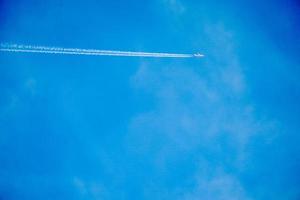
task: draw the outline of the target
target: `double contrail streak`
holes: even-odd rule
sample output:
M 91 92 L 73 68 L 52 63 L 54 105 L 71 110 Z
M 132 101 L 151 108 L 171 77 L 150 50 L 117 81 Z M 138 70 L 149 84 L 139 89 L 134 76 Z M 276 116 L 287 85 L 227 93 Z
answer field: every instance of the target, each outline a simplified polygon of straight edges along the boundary
M 141 57 L 151 57 L 172 58 L 185 58 L 198 57 L 202 57 L 205 55 L 199 54 L 185 54 L 163 53 L 155 53 L 143 52 L 121 51 L 104 50 L 90 49 L 68 48 L 55 47 L 37 46 L 26 45 L 10 44 L 0 44 L 0 51 L 13 52 L 35 53 L 52 54 L 63 54 L 80 55 L 101 56 L 120 56 Z

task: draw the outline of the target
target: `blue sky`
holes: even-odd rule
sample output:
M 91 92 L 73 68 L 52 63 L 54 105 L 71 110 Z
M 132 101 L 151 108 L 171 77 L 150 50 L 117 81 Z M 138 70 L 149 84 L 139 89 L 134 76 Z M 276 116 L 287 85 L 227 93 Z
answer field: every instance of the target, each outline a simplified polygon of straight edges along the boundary
M 300 81 L 300 36 L 300 4 L 293 0 L 248 1 L 144 0 L 111 1 L 91 0 L 53 0 L 48 2 L 32 0 L 1 0 L 0 5 L 0 42 L 33 45 L 155 52 L 186 53 L 202 52 L 206 57 L 199 59 L 97 57 L 66 55 L 27 54 L 0 52 L 0 200 L 26 199 L 76 199 L 81 200 L 106 199 L 239 200 L 281 199 L 296 200 L 300 198 L 300 135 Z

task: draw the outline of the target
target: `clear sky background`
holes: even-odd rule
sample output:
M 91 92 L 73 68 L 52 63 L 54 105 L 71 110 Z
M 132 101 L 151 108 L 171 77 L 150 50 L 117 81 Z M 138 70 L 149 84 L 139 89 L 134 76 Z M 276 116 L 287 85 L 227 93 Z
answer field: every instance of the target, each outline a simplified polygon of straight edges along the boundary
M 234 1 L 168 0 L 117 0 L 113 1 L 95 0 L 53 0 L 49 1 L 27 0 L 0 0 L 0 42 L 33 45 L 176 53 L 204 53 L 206 57 L 198 59 L 100 57 L 0 52 L 0 200 L 66 199 L 85 200 L 157 199 L 164 200 L 300 200 L 300 81 L 300 5 L 296 0 Z

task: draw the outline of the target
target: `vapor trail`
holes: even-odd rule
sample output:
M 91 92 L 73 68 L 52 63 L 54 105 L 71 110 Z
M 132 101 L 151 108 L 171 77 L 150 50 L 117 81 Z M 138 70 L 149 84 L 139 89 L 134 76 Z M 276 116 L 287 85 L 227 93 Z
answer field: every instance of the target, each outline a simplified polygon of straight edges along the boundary
M 104 56 L 121 56 L 142 57 L 159 57 L 180 58 L 200 57 L 204 56 L 200 54 L 184 54 L 162 53 L 156 53 L 142 52 L 122 51 L 100 50 L 94 49 L 90 49 L 68 48 L 55 47 L 35 46 L 25 45 L 11 44 L 0 44 L 0 51 L 15 52 L 37 53 L 52 54 L 62 54 L 83 55 Z

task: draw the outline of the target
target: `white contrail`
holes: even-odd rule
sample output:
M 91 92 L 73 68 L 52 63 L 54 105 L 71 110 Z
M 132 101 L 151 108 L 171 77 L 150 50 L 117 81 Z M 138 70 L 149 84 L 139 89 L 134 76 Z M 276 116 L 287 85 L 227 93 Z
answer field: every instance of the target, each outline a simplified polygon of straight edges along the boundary
M 90 49 L 68 48 L 55 47 L 35 46 L 26 45 L 10 44 L 0 44 L 0 51 L 15 52 L 39 53 L 50 54 L 63 54 L 84 55 L 105 56 L 121 56 L 142 57 L 159 57 L 180 58 L 200 57 L 204 56 L 201 54 L 184 54 L 162 53 L 154 53 L 142 52 L 120 51 L 102 50 Z

